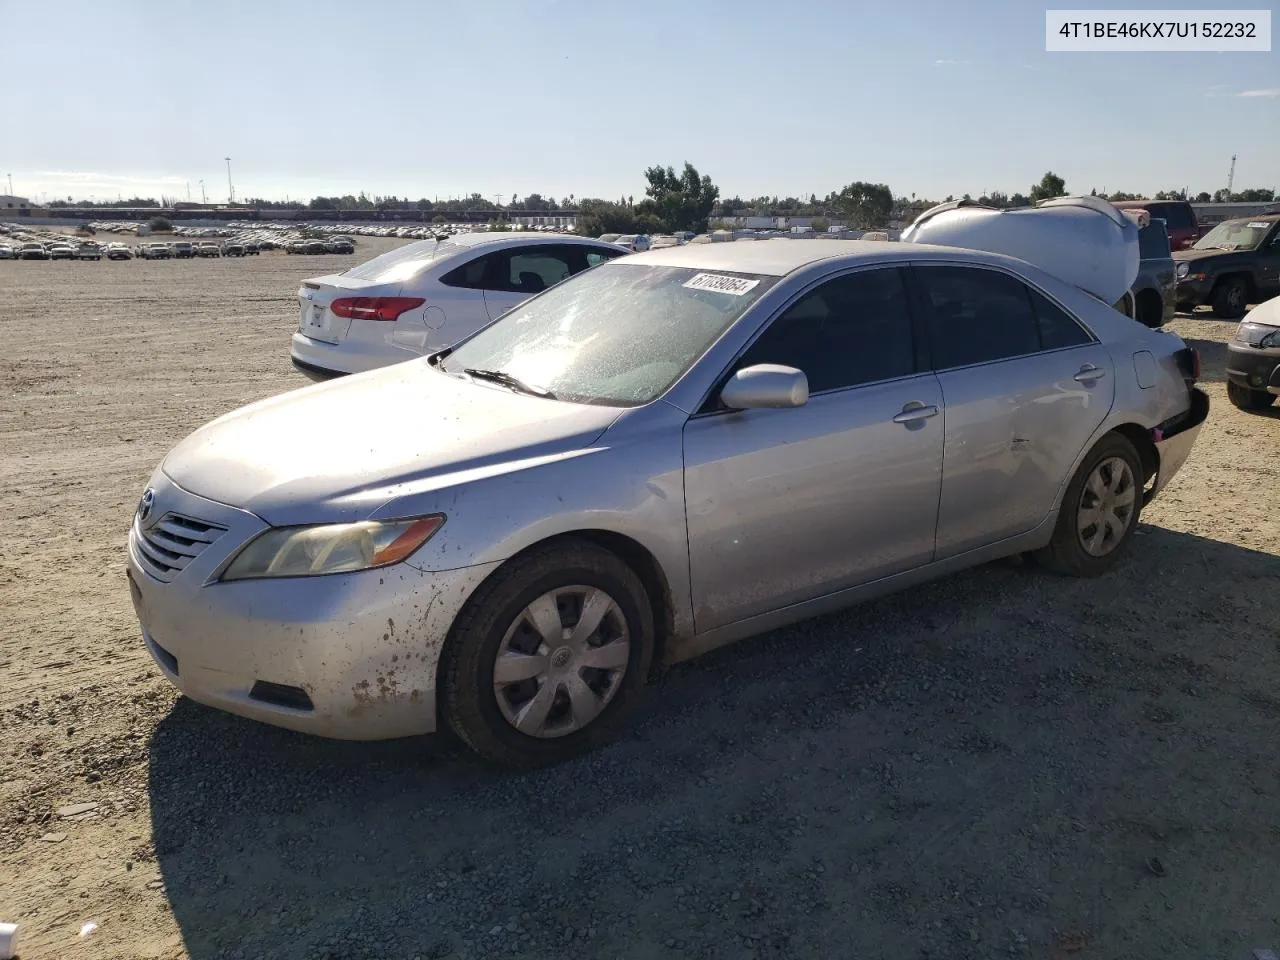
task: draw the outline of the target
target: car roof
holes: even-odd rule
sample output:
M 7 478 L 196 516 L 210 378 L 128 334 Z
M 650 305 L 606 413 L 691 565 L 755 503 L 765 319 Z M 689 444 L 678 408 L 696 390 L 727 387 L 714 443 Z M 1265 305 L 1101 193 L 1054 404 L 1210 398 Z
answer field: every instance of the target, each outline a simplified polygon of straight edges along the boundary
M 838 259 L 850 263 L 900 262 L 915 257 L 927 259 L 965 259 L 975 262 L 1009 265 L 1022 263 L 1013 258 L 966 248 L 898 242 L 827 239 L 798 240 L 787 238 L 771 238 L 753 243 L 711 243 L 659 248 L 627 257 L 628 263 L 686 267 L 695 269 L 718 270 L 783 277 L 815 262 Z
M 553 233 L 531 233 L 495 232 L 493 233 L 467 233 L 451 235 L 444 242 L 457 246 L 477 246 L 489 244 L 504 243 L 515 245 L 521 243 L 533 243 L 564 242 L 599 245 L 602 241 L 573 234 Z
M 1185 204 L 1190 205 L 1190 201 L 1178 199 L 1167 199 L 1165 200 L 1140 200 L 1116 201 L 1111 204 L 1118 209 L 1132 209 L 1143 208 L 1150 205 L 1159 204 Z

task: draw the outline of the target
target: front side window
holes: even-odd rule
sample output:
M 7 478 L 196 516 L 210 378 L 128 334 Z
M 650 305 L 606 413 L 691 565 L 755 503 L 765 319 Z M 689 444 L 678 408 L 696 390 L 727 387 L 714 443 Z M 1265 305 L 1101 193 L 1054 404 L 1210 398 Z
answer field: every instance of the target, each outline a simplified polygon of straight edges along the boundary
M 1040 349 L 1040 335 L 1026 287 L 1013 277 L 991 270 L 967 267 L 931 266 L 917 268 L 916 274 L 923 284 L 925 305 L 929 308 L 926 319 L 933 366 L 939 370 L 1001 360 L 1034 353 Z
M 805 372 L 811 394 L 907 376 L 915 372 L 915 355 L 908 302 L 901 270 L 894 268 L 858 272 L 830 280 L 800 298 L 776 318 L 735 365 L 737 369 L 763 363 L 787 365 Z
M 522 304 L 456 347 L 438 363 L 443 372 L 464 377 L 466 369 L 500 371 L 560 400 L 630 407 L 659 398 L 776 280 L 775 276 L 701 271 L 691 268 L 632 264 L 620 259 L 579 274 L 559 286 Z

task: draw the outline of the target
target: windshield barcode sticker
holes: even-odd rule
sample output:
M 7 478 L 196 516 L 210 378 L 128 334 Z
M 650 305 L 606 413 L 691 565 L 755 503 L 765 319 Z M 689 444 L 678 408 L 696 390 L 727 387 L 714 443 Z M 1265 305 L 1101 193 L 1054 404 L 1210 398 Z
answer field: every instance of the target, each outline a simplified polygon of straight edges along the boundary
M 1247 224 L 1248 228 L 1260 228 L 1264 229 L 1271 225 L 1267 222 L 1264 221 L 1260 222 L 1251 222 Z
M 735 296 L 743 296 L 759 284 L 759 280 L 748 279 L 730 276 L 703 273 L 699 273 L 686 282 L 682 286 L 689 289 L 704 290 L 726 293 Z

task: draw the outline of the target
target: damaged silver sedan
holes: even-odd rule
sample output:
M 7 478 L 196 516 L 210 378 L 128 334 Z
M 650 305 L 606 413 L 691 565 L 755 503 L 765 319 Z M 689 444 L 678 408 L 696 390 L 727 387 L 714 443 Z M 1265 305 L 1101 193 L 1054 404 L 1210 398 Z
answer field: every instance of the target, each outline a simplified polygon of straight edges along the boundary
M 1081 288 L 1020 259 L 956 247 L 826 240 L 673 246 L 600 265 L 540 294 L 447 351 L 256 402 L 204 426 L 171 451 L 149 481 L 129 532 L 129 584 L 148 650 L 166 677 L 196 702 L 322 737 L 373 739 L 428 733 L 446 723 L 483 756 L 511 767 L 554 762 L 596 746 L 618 731 L 655 663 L 678 661 L 746 636 L 1007 555 L 1030 553 L 1054 570 L 1087 577 L 1105 573 L 1130 549 L 1140 512 L 1182 465 L 1208 412 L 1195 354 L 1175 335 L 1142 327 Z

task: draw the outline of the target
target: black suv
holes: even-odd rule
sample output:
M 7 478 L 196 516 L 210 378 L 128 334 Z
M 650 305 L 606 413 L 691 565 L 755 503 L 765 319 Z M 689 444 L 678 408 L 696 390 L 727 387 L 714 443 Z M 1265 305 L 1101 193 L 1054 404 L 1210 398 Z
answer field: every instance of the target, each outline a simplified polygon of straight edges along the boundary
M 1199 305 L 1209 304 L 1217 317 L 1229 320 L 1241 319 L 1249 304 L 1260 303 L 1280 293 L 1280 213 L 1230 220 L 1217 225 L 1188 250 L 1175 251 L 1173 256 L 1177 264 L 1177 301 L 1179 310 L 1190 310 Z

